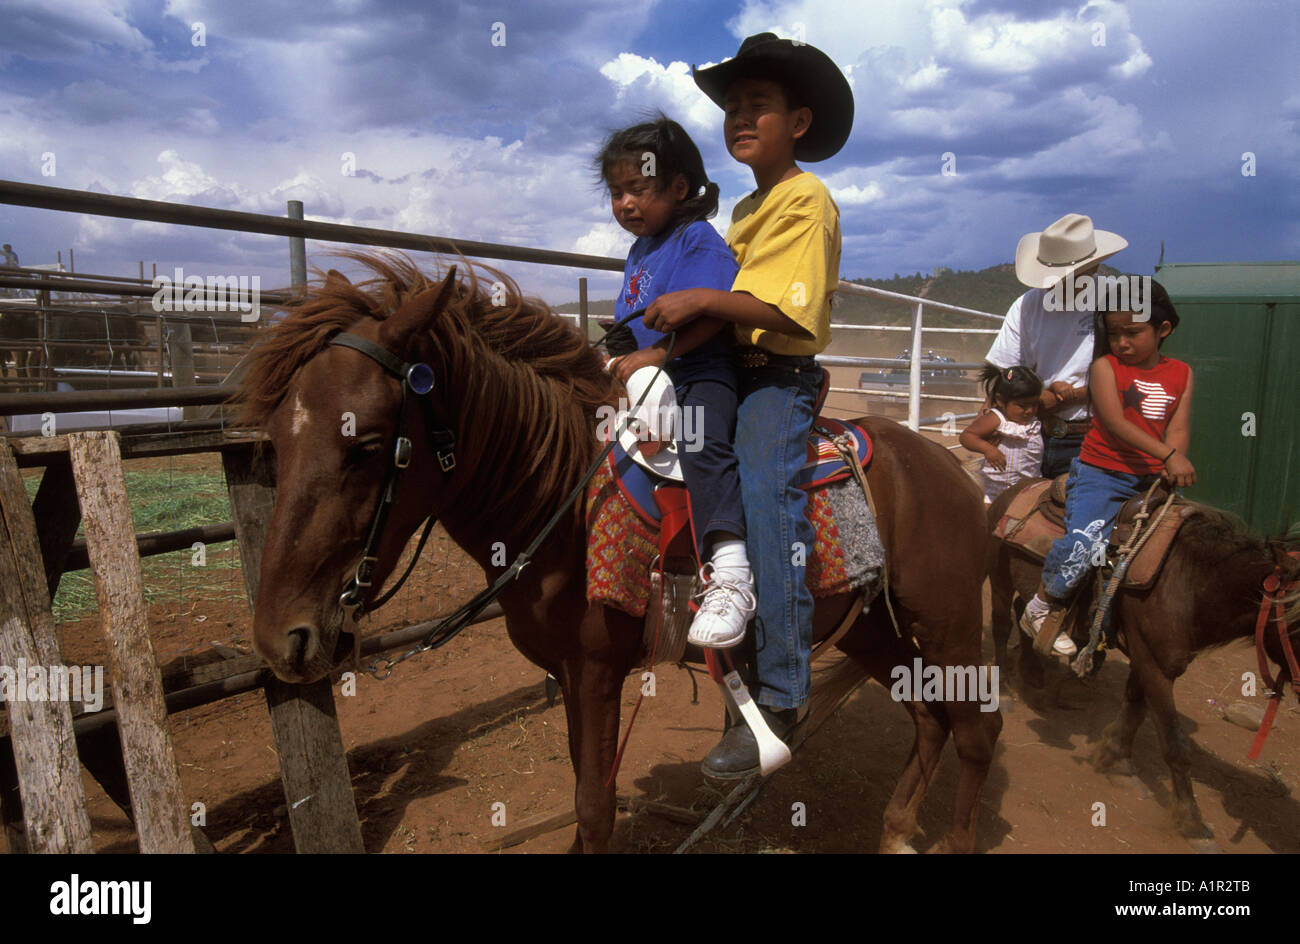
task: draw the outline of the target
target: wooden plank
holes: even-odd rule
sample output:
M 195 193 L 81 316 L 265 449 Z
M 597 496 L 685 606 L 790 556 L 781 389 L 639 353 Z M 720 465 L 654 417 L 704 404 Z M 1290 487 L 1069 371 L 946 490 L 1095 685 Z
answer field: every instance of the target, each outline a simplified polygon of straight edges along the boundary
M 40 543 L 40 548 L 50 599 L 54 597 L 65 568 L 65 562 L 81 520 L 70 463 L 60 461 L 51 463 L 45 467 L 33 506 Z
M 336 715 L 332 689 L 327 678 L 310 685 L 293 685 L 274 680 L 267 684 L 266 694 L 297 853 L 364 853 L 364 849 L 351 781 Z
M 274 679 L 266 685 L 266 693 L 295 844 L 298 853 L 363 853 L 364 849 L 351 780 L 337 720 L 330 680 L 326 678 L 307 686 L 290 685 Z M 262 554 L 274 500 L 274 467 L 271 453 L 248 448 L 223 451 L 223 460 L 249 602 L 256 603 Z
M 67 452 L 67 435 L 44 436 L 28 436 L 18 435 L 5 438 L 19 466 L 24 468 L 45 464 L 53 458 L 62 461 L 59 457 Z
M 191 327 L 188 322 L 171 322 L 169 347 L 171 358 L 172 387 L 193 387 L 196 383 L 196 376 Z M 196 416 L 195 407 L 186 405 L 183 409 L 183 418 L 191 419 Z
M 63 700 L 6 702 L 14 747 L 14 762 L 26 825 L 26 847 L 33 852 L 94 852 L 69 705 Z M 61 663 L 34 518 L 12 452 L 0 442 L 0 588 L 0 665 L 11 667 L 16 677 L 24 666 L 48 667 Z M 26 678 L 15 678 L 15 682 L 26 685 Z
M 273 509 L 275 474 L 273 457 L 269 450 L 259 451 L 251 446 L 224 450 L 222 457 L 246 589 L 251 603 L 256 601 L 263 546 Z
M 644 812 L 659 816 L 681 824 L 694 826 L 699 824 L 705 817 L 704 813 L 657 801 L 652 801 L 640 796 L 626 797 L 619 795 L 617 799 L 618 807 L 624 809 L 633 814 Z
M 538 836 L 543 835 L 572 824 L 576 822 L 576 810 L 570 806 L 564 809 L 536 815 L 525 819 L 515 827 L 481 841 L 482 847 L 487 851 L 494 851 L 518 845 Z
M 28 850 L 19 782 L 14 761 L 11 738 L 6 737 L 0 740 L 0 829 L 3 833 L 8 854 L 26 854 Z M 0 718 L 7 718 L 7 712 L 0 712 Z
M 127 775 L 141 852 L 195 852 L 188 814 L 169 731 L 160 671 L 148 627 L 140 560 L 135 551 L 135 537 L 116 433 L 109 430 L 69 434 L 69 451 L 85 526 L 85 535 L 107 647 L 117 721 L 125 756 L 129 759 Z
M 226 429 L 184 430 L 173 432 L 132 433 L 127 427 L 121 433 L 120 449 L 123 460 L 142 458 L 153 458 L 207 451 L 218 451 L 228 448 L 243 448 L 246 444 L 266 439 L 263 433 L 239 429 Z M 63 461 L 62 456 L 68 449 L 68 435 L 58 435 L 49 437 L 20 435 L 4 437 L 13 449 L 20 469 L 45 465 L 53 461 Z

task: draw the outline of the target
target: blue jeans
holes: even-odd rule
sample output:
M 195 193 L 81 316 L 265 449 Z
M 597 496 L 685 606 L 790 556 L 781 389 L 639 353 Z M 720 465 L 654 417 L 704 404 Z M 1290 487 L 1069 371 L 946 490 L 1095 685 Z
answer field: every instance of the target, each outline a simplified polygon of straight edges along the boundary
M 679 440 L 678 449 L 684 479 L 689 492 L 689 502 L 698 555 L 702 563 L 709 561 L 714 537 L 719 533 L 729 533 L 743 539 L 746 535 L 740 477 L 733 443 L 737 413 L 737 393 L 729 376 L 723 380 L 698 379 L 677 385 L 675 391 L 684 422 L 693 425 L 694 442 Z
M 1119 510 L 1125 501 L 1144 492 L 1154 480 L 1154 476 L 1143 476 L 1103 469 L 1083 462 L 1076 458 L 1071 462 L 1067 490 L 1065 524 L 1066 534 L 1055 541 L 1045 560 L 1042 579 L 1044 590 L 1059 601 L 1068 601 L 1092 570 L 1096 545 L 1104 547 L 1114 527 Z
M 757 683 L 754 692 L 755 701 L 774 709 L 794 708 L 806 703 L 810 694 L 813 599 L 806 583 L 806 566 L 813 549 L 814 531 L 805 514 L 807 495 L 793 483 L 806 460 L 806 445 L 822 371 L 812 358 L 799 358 L 776 365 L 738 370 L 739 403 L 735 449 L 739 462 L 747 537 L 747 548 L 756 585 L 757 609 L 754 621 Z
M 1042 477 L 1055 478 L 1072 470 L 1072 463 L 1079 455 L 1085 434 L 1078 434 L 1055 438 L 1047 436 L 1045 428 L 1043 434 L 1044 449 L 1041 463 Z

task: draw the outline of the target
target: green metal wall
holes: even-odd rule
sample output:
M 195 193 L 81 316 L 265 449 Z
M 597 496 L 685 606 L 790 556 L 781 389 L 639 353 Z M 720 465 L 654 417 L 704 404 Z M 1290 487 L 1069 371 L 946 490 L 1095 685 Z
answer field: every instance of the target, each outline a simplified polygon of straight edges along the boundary
M 1189 362 L 1195 374 L 1190 458 L 1197 470 L 1198 484 L 1187 491 L 1188 497 L 1241 515 L 1257 533 L 1273 537 L 1300 523 L 1300 315 L 1300 263 L 1168 265 L 1158 268 L 1155 277 L 1169 292 L 1182 320 L 1177 332 L 1164 344 L 1165 353 Z M 1252 414 L 1255 435 L 1247 435 Z

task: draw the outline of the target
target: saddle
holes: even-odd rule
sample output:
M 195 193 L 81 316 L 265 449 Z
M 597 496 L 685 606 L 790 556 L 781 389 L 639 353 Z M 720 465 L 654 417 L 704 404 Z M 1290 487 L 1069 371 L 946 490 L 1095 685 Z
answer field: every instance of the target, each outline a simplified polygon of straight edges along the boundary
M 1039 561 L 1044 561 L 1053 543 L 1065 533 L 1065 489 L 1068 473 L 1055 478 L 1036 480 L 1021 490 L 1012 501 L 994 529 L 994 536 L 1018 548 Z M 1176 497 L 1170 510 L 1157 525 L 1129 566 L 1122 587 L 1141 591 L 1151 587 L 1160 573 L 1176 535 L 1187 518 L 1200 512 L 1204 506 Z M 1123 504 L 1109 539 L 1108 561 L 1113 561 L 1119 549 L 1127 543 L 1133 532 L 1143 499 L 1138 495 Z M 1153 513 L 1163 505 L 1169 494 L 1163 482 L 1151 496 L 1147 509 Z
M 681 660 L 691 619 L 690 599 L 698 590 L 696 547 L 686 487 L 673 474 L 658 474 L 635 460 L 617 441 L 608 459 L 589 485 L 587 500 L 588 545 L 587 596 L 590 602 L 613 606 L 646 621 L 645 650 L 653 662 Z M 808 438 L 807 458 L 797 483 L 808 495 L 807 513 L 817 539 L 806 555 L 805 579 L 814 596 L 822 597 L 857 591 L 871 601 L 883 581 L 884 549 L 864 494 L 831 438 L 840 436 L 852 444 L 857 463 L 865 469 L 871 461 L 872 444 L 867 432 L 858 426 L 818 415 Z

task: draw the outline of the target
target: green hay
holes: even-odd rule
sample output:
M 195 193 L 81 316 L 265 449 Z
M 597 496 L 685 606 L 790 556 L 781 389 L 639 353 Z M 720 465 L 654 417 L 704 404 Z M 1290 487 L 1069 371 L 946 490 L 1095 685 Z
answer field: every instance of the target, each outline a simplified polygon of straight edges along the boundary
M 125 481 L 136 532 L 169 531 L 223 523 L 232 519 L 223 473 L 218 468 L 210 471 L 125 470 Z M 224 572 L 241 567 L 235 542 L 207 546 L 205 566 L 194 566 L 194 552 L 188 549 L 145 558 L 141 560 L 146 604 L 199 596 L 210 597 L 214 589 L 224 590 L 233 581 L 242 594 L 242 581 Z M 89 570 L 64 573 L 53 601 L 53 614 L 57 621 L 79 619 L 98 609 L 98 602 Z M 40 471 L 25 473 L 24 482 L 30 499 L 34 499 L 40 480 Z M 81 526 L 76 537 L 85 537 Z

